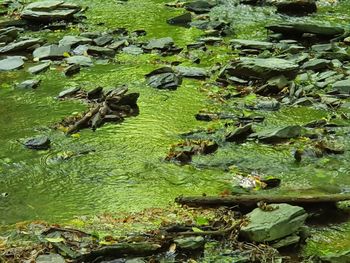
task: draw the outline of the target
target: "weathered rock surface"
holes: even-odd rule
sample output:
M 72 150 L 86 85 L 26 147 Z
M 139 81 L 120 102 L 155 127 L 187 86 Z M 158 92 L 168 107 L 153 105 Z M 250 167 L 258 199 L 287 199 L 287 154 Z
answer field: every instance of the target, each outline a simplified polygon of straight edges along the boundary
M 300 136 L 302 131 L 302 127 L 297 125 L 293 126 L 288 126 L 281 128 L 280 128 L 265 130 L 251 135 L 254 137 L 264 142 L 276 142 L 287 139 L 298 137 Z
M 226 141 L 233 142 L 237 142 L 241 141 L 245 139 L 252 133 L 253 133 L 252 125 L 251 123 L 244 126 L 240 127 L 239 127 L 233 131 L 226 134 L 225 139 Z
M 170 37 L 164 37 L 166 38 L 154 39 L 150 40 L 148 44 L 142 48 L 146 49 L 145 50 L 159 49 L 162 50 L 174 45 L 174 42 L 172 38 Z
M 143 49 L 135 45 L 129 45 L 129 46 L 122 48 L 122 51 L 127 54 L 135 55 L 139 55 L 144 53 Z
M 226 70 L 229 75 L 234 76 L 241 78 L 243 77 L 247 78 L 251 78 L 268 79 L 274 76 L 280 75 L 291 76 L 295 76 L 299 67 L 298 64 L 296 64 L 287 60 L 276 58 L 257 58 L 243 57 L 238 61 L 231 64 Z
M 178 73 L 180 76 L 190 78 L 203 79 L 207 78 L 209 76 L 208 71 L 202 68 L 190 67 L 180 66 L 176 66 L 174 69 L 176 73 Z
M 67 46 L 74 47 L 79 45 L 90 44 L 92 43 L 92 40 L 89 38 L 78 36 L 64 36 L 59 42 L 59 46 Z
M 192 16 L 191 13 L 184 13 L 184 14 L 168 19 L 167 22 L 168 24 L 173 25 L 185 26 L 188 27 L 192 20 Z
M 41 40 L 38 38 L 34 38 L 36 39 L 30 39 L 11 43 L 1 48 L 0 49 L 0 54 L 11 53 L 11 52 L 22 51 L 27 49 L 39 43 L 40 43 Z
M 350 93 L 350 78 L 347 79 L 343 80 L 342 80 L 335 82 L 332 86 L 332 88 L 340 92 L 349 93 Z
M 11 56 L 13 57 L 8 57 L 5 59 L 0 60 L 0 71 L 9 71 L 17 69 L 22 68 L 24 64 L 23 58 L 19 56 Z
M 266 28 L 276 33 L 280 33 L 289 37 L 293 36 L 297 36 L 299 37 L 303 35 L 305 33 L 309 33 L 317 35 L 315 36 L 331 38 L 340 35 L 344 33 L 344 29 L 340 27 L 324 26 L 322 26 L 314 24 L 292 23 L 284 23 L 286 24 L 270 25 L 266 27 Z
M 30 79 L 32 80 L 27 80 L 22 82 L 16 86 L 16 88 L 21 89 L 36 89 L 39 85 L 41 81 L 42 80 Z
M 201 0 L 196 0 L 194 1 L 186 2 L 185 7 L 188 11 L 191 11 L 198 14 L 210 12 L 211 8 L 214 7 L 214 4 L 210 3 L 209 1 Z
M 69 3 L 64 2 L 66 1 L 59 1 L 54 0 L 50 1 L 40 1 L 32 3 L 26 6 L 22 12 L 20 16 L 24 19 L 32 21 L 47 22 L 62 20 L 69 20 L 73 19 L 73 15 L 80 11 L 81 7 L 75 4 Z
M 147 80 L 147 84 L 152 87 L 160 89 L 166 89 L 175 90 L 182 82 L 182 78 L 177 75 L 174 72 L 171 68 L 167 67 L 163 67 L 155 70 L 151 72 L 145 76 Z
M 245 48 L 260 49 L 271 49 L 274 47 L 274 43 L 263 41 L 250 40 L 240 39 L 233 39 L 229 42 L 235 47 Z
M 249 223 L 241 228 L 241 233 L 243 236 L 251 241 L 262 242 L 269 241 L 273 241 L 285 237 L 294 233 L 302 226 L 303 226 L 306 219 L 307 215 L 305 211 L 302 207 L 294 206 L 287 204 L 271 204 L 271 207 L 275 210 L 269 211 L 264 211 L 259 208 L 254 209 L 252 212 L 246 215 L 249 221 Z
M 34 50 L 33 55 L 34 58 L 39 60 L 48 59 L 62 59 L 66 53 L 70 51 L 70 47 L 68 46 L 60 46 L 55 44 L 51 44 L 53 45 L 43 46 L 38 48 Z
M 51 141 L 50 140 L 47 136 L 39 136 L 37 137 L 31 138 L 25 141 L 24 143 L 25 147 L 30 148 L 28 149 L 41 150 L 45 150 L 50 148 Z
M 51 62 L 49 61 L 44 63 L 28 68 L 28 72 L 32 74 L 38 74 L 45 71 L 50 68 L 51 64 Z
M 196 250 L 203 247 L 205 244 L 205 240 L 203 237 L 199 236 L 195 237 L 193 237 L 181 238 L 175 239 L 174 241 L 178 248 L 184 250 Z
M 80 72 L 80 65 L 78 64 L 74 64 L 72 65 L 71 65 L 66 68 L 65 68 L 63 72 L 65 76 L 69 77 L 74 75 Z

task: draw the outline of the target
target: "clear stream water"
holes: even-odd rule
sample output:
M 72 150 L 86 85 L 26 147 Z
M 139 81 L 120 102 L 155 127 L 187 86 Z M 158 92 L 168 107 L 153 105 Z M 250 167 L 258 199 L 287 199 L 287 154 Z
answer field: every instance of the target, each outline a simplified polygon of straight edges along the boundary
M 199 169 L 189 165 L 181 166 L 163 161 L 171 144 L 179 141 L 179 134 L 198 128 L 204 128 L 211 124 L 196 121 L 194 116 L 199 110 L 209 107 L 211 103 L 206 94 L 200 91 L 203 82 L 186 80 L 177 91 L 160 91 L 146 86 L 143 75 L 162 65 L 159 61 L 171 60 L 157 55 L 143 55 L 137 56 L 118 54 L 113 63 L 85 69 L 78 75 L 67 79 L 58 70 L 53 69 L 39 76 L 43 82 L 37 90 L 25 91 L 12 89 L 14 84 L 30 77 L 24 70 L 0 74 L 0 192 L 7 192 L 10 196 L 0 199 L 0 226 L 27 220 L 42 220 L 60 222 L 78 215 L 91 215 L 105 212 L 138 211 L 148 207 L 164 207 L 178 195 L 217 194 L 227 186 L 233 175 L 221 169 Z M 279 147 L 249 143 L 242 145 L 231 145 L 223 147 L 214 155 L 193 159 L 197 167 L 206 164 L 217 165 L 229 162 L 248 170 L 254 170 L 281 178 L 283 182 L 280 191 L 287 191 L 295 189 L 323 189 L 325 185 L 330 188 L 345 192 L 350 184 L 349 150 L 343 155 L 306 160 L 300 164 L 296 164 L 289 150 Z M 120 125 L 108 124 L 94 132 L 87 130 L 81 131 L 79 138 L 68 137 L 48 127 L 68 115 L 84 110 L 86 106 L 79 102 L 55 100 L 55 96 L 65 87 L 76 83 L 88 89 L 98 86 L 105 87 L 128 83 L 130 91 L 140 93 L 139 105 L 140 115 L 128 118 Z M 116 1 L 90 1 L 76 1 L 89 6 L 85 27 L 90 30 L 104 31 L 124 26 L 130 30 L 145 29 L 148 33 L 145 39 L 171 36 L 179 47 L 192 42 L 202 34 L 199 30 L 168 26 L 165 20 L 183 12 L 165 7 L 162 0 L 134 0 L 121 4 Z M 213 11 L 213 16 L 224 13 L 227 19 L 232 20 L 238 38 L 262 39 L 267 35 L 262 26 L 275 21 L 302 20 L 325 24 L 336 24 L 347 26 L 350 20 L 350 1 L 344 1 L 334 6 L 322 6 L 317 14 L 306 18 L 291 18 L 275 15 L 270 8 L 235 7 L 230 3 Z M 287 109 L 283 107 L 279 112 L 269 113 L 263 127 L 293 123 L 302 124 L 327 116 L 327 112 L 304 107 Z M 26 149 L 17 141 L 37 134 L 48 134 L 52 141 L 52 148 L 47 151 L 32 151 Z M 232 57 L 227 50 L 219 48 L 214 55 L 202 57 L 202 65 L 213 65 L 218 61 L 224 63 Z M 66 32 L 32 33 L 27 34 L 44 36 L 54 42 L 64 35 L 80 33 L 78 28 L 73 28 Z M 67 160 L 57 160 L 59 155 L 91 150 L 89 154 L 74 156 Z M 350 145 L 348 141 L 344 143 L 347 150 Z

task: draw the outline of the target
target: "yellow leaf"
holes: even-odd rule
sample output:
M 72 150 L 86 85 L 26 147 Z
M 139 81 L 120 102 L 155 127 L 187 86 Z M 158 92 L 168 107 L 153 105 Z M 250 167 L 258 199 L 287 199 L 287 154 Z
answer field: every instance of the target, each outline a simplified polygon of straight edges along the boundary
M 70 54 L 68 52 L 64 52 L 63 55 L 65 57 L 70 57 Z
M 45 238 L 48 242 L 52 243 L 56 243 L 63 242 L 66 240 L 61 237 L 57 237 L 59 238 Z
M 72 134 L 71 137 L 78 139 L 82 136 L 78 133 L 74 133 L 76 134 Z

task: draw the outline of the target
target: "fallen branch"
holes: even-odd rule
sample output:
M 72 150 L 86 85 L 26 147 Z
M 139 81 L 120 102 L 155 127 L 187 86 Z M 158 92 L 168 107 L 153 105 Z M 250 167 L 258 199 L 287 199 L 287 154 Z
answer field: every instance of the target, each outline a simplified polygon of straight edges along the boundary
M 88 123 L 93 116 L 98 112 L 101 106 L 99 105 L 92 109 L 87 113 L 85 114 L 83 118 L 78 121 L 68 128 L 67 134 L 71 134 L 76 132 L 81 129 L 89 125 L 88 124 Z
M 299 205 L 316 204 L 320 204 L 333 203 L 343 201 L 350 200 L 350 194 L 341 194 L 319 195 L 304 195 L 301 194 L 297 195 L 290 196 L 284 195 L 235 195 L 223 197 L 205 196 L 207 197 L 183 197 L 181 196 L 176 198 L 175 201 L 176 202 L 183 205 L 199 207 L 198 206 L 210 207 L 208 206 L 229 206 L 240 205 L 249 206 L 256 205 L 257 203 L 262 201 L 268 203 L 286 203 Z

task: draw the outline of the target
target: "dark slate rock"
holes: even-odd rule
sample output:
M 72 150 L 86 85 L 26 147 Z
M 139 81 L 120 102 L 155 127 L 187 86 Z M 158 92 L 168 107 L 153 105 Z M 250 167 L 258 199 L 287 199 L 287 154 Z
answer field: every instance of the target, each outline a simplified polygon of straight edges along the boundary
M 42 80 L 30 79 L 32 80 L 27 80 L 17 85 L 16 88 L 21 89 L 35 89 L 40 85 L 41 81 Z
M 38 74 L 45 71 L 50 68 L 51 64 L 50 60 L 49 62 L 41 63 L 43 64 L 38 65 L 28 68 L 28 72 L 32 74 Z
M 23 67 L 24 63 L 23 58 L 19 56 L 11 56 L 13 57 L 8 57 L 5 59 L 0 60 L 0 72 L 3 71 L 9 71 L 18 69 Z
M 183 77 L 200 79 L 204 79 L 208 77 L 209 77 L 208 71 L 202 68 L 190 67 L 180 66 L 178 66 L 174 68 L 176 73 Z
M 112 35 L 106 34 L 104 35 L 103 35 L 95 39 L 94 38 L 94 43 L 98 46 L 104 46 L 112 42 L 114 38 L 113 37 Z
M 1 48 L 0 49 L 0 54 L 11 53 L 11 52 L 22 51 L 27 49 L 39 43 L 40 43 L 41 40 L 38 38 L 34 38 L 36 39 L 30 39 L 11 43 Z
M 68 46 L 60 46 L 53 44 L 52 45 L 44 46 L 38 48 L 34 50 L 33 55 L 33 57 L 39 60 L 48 59 L 60 59 L 64 57 L 64 54 L 70 51 L 70 47 Z
M 66 68 L 65 68 L 63 72 L 65 76 L 70 77 L 68 76 L 72 76 L 80 72 L 80 65 L 78 64 L 75 64 L 71 65 Z
M 174 243 L 178 246 L 176 247 L 183 250 L 196 250 L 204 247 L 205 243 L 205 239 L 203 237 L 199 236 L 195 237 L 187 237 L 174 239 Z
M 139 55 L 144 53 L 143 49 L 135 45 L 130 45 L 128 46 L 123 48 L 122 51 L 127 54 L 135 55 Z
M 91 44 L 92 42 L 93 41 L 89 38 L 78 36 L 64 36 L 59 42 L 59 46 L 67 46 L 74 47 L 78 45 Z
M 51 0 L 53 1 L 40 1 L 32 3 L 26 6 L 22 12 L 21 15 L 22 18 L 31 21 L 49 22 L 61 20 L 71 20 L 75 14 L 81 10 L 80 6 L 62 1 Z
M 47 136 L 39 136 L 37 137 L 31 138 L 25 141 L 24 144 L 28 149 L 41 150 L 46 150 L 50 148 L 51 141 L 50 140 Z
M 119 50 L 121 48 L 128 46 L 129 44 L 127 40 L 120 40 L 116 41 L 113 42 L 109 45 L 106 47 L 114 50 Z
M 306 70 L 310 70 L 317 71 L 322 70 L 327 68 L 331 65 L 331 61 L 330 60 L 322 59 L 313 59 L 308 61 L 302 65 L 302 68 Z
M 342 80 L 335 82 L 332 86 L 332 88 L 340 92 L 350 93 L 350 78 L 344 80 Z
M 63 99 L 61 98 L 69 97 L 75 94 L 79 91 L 80 91 L 81 88 L 77 87 L 73 87 L 66 89 L 59 93 L 58 98 Z
M 147 84 L 152 87 L 160 89 L 166 89 L 175 90 L 180 84 L 181 86 L 181 78 L 179 78 L 176 74 L 172 73 L 161 73 L 163 74 L 154 75 L 148 78 Z
M 115 50 L 109 48 L 94 46 L 92 46 L 91 45 L 87 47 L 87 52 L 89 55 L 104 56 L 111 57 L 115 56 Z
M 82 66 L 88 67 L 93 66 L 93 62 L 91 58 L 86 56 L 72 56 L 65 59 L 68 64 L 76 64 Z
M 184 13 L 184 14 L 171 18 L 167 20 L 167 23 L 171 25 L 185 26 L 186 28 L 190 24 L 192 20 L 192 16 L 191 13 Z
M 245 139 L 252 133 L 253 133 L 252 125 L 251 123 L 244 126 L 240 127 L 239 127 L 233 131 L 225 135 L 225 140 L 231 142 L 239 142 Z
M 251 135 L 254 137 L 260 140 L 261 141 L 269 143 L 277 142 L 282 140 L 294 138 L 301 136 L 302 128 L 302 127 L 297 125 L 293 126 L 288 126 L 281 128 L 280 128 L 265 130 Z
M 99 32 L 84 32 L 79 35 L 82 37 L 92 39 L 99 38 L 97 37 L 101 36 L 101 33 Z
M 200 0 L 194 0 L 196 1 L 187 2 L 185 5 L 185 9 L 189 11 L 191 11 L 198 14 L 210 12 L 211 8 L 215 7 L 213 6 L 215 5 L 209 2 L 210 1 Z
M 281 33 L 288 36 L 297 35 L 301 36 L 305 33 L 309 33 L 314 34 L 320 37 L 325 37 L 332 38 L 338 35 L 340 35 L 344 33 L 344 29 L 340 27 L 324 26 L 317 25 L 313 24 L 293 23 L 284 23 L 286 24 L 270 25 L 266 27 L 266 28 L 276 33 Z
M 274 47 L 274 43 L 263 41 L 250 40 L 238 39 L 233 39 L 229 41 L 233 46 L 243 48 L 262 49 L 262 50 L 271 49 Z
M 316 12 L 317 10 L 316 0 L 283 0 L 281 1 L 276 1 L 277 12 L 289 14 L 298 15 L 303 15 Z
M 147 50 L 158 49 L 162 50 L 170 47 L 174 45 L 174 42 L 172 38 L 170 37 L 164 37 L 166 38 L 154 39 L 150 40 L 148 44 L 146 46 L 142 47 Z
M 296 64 L 287 60 L 276 58 L 252 58 L 244 57 L 238 61 L 231 64 L 226 70 L 227 73 L 232 76 L 249 78 L 253 77 L 254 78 L 268 79 L 272 77 L 280 75 L 291 76 L 295 76 L 299 67 L 298 64 Z
M 24 31 L 21 29 L 16 27 L 10 26 L 12 27 L 6 27 L 0 30 L 0 42 L 7 43 L 11 42 L 17 39 L 18 35 L 19 32 Z M 1 25 L 0 27 L 1 28 Z

